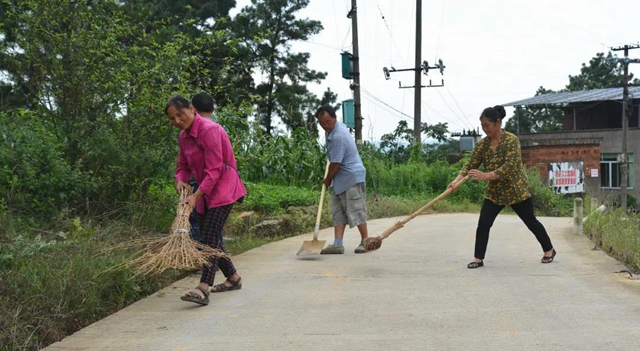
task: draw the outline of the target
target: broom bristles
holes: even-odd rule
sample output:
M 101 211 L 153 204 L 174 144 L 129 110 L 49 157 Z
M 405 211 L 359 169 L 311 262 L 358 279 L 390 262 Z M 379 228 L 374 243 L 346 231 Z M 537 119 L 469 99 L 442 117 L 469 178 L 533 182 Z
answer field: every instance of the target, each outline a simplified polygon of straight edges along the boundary
M 380 248 L 382 243 L 383 239 L 379 237 L 369 237 L 365 239 L 364 240 L 363 245 L 367 251 L 374 251 Z
M 225 252 L 200 243 L 192 239 L 190 235 L 191 226 L 189 220 L 191 212 L 190 205 L 181 202 L 193 193 L 190 186 L 180 191 L 180 202 L 177 208 L 177 214 L 172 225 L 172 232 L 168 236 L 160 238 L 142 238 L 129 241 L 112 247 L 108 250 L 122 249 L 137 250 L 133 254 L 136 258 L 127 260 L 116 267 L 123 267 L 132 268 L 135 275 L 159 274 L 168 269 L 189 270 L 210 264 L 211 257 L 229 257 Z

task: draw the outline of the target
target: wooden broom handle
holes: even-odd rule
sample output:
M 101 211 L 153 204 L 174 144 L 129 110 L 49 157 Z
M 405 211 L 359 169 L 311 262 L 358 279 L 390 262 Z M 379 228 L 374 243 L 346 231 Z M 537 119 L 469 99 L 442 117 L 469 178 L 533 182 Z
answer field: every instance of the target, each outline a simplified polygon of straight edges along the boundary
M 395 223 L 395 224 L 380 235 L 383 240 L 397 230 L 401 228 L 408 222 L 423 212 L 437 202 L 448 195 L 464 183 L 469 179 L 469 174 L 452 186 L 454 187 L 449 188 L 437 197 L 404 219 Z
M 323 207 L 324 197 L 326 189 L 326 186 L 323 181 L 321 194 L 320 198 L 320 202 L 318 208 L 317 216 L 316 221 L 314 233 L 314 239 L 312 240 L 317 240 L 318 235 L 319 233 L 319 229 L 321 217 L 322 207 Z M 327 177 L 329 170 L 330 162 L 327 160 L 325 172 L 323 180 Z

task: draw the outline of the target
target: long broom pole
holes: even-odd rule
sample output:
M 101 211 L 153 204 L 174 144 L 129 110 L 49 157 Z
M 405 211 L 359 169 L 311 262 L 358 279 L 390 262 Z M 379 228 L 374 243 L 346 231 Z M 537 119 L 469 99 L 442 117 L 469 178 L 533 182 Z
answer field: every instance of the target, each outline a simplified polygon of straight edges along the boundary
M 429 208 L 434 204 L 454 191 L 469 179 L 469 176 L 467 175 L 455 184 L 453 187 L 449 188 L 437 197 L 407 217 L 400 221 L 396 222 L 393 226 L 389 228 L 380 235 L 379 236 L 365 239 L 364 244 L 365 248 L 369 251 L 377 250 L 381 247 L 382 241 L 392 234 L 394 232 L 403 227 L 408 222 Z

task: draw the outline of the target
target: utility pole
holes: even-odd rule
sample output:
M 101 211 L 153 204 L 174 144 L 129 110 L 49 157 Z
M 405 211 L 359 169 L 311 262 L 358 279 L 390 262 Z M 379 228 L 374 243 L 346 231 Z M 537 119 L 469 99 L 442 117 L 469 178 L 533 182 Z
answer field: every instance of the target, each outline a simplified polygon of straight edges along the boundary
M 416 30 L 415 53 L 415 77 L 414 110 L 414 142 L 419 145 L 421 142 L 421 72 L 416 68 L 420 67 L 421 62 L 422 20 L 422 0 L 416 0 Z
M 630 60 L 628 55 L 630 50 L 640 48 L 640 45 L 631 46 L 626 44 L 625 47 L 611 48 L 612 51 L 624 51 L 624 58 L 618 60 L 624 65 L 623 90 L 622 126 L 622 148 L 620 160 L 621 176 L 621 206 L 624 214 L 627 210 L 628 164 L 627 146 L 628 120 L 629 111 L 630 113 L 628 98 L 628 67 L 629 63 L 640 63 L 640 60 Z
M 357 0 L 351 0 L 352 7 L 347 16 L 347 17 L 352 19 L 352 32 L 353 58 L 353 77 L 354 81 L 350 87 L 354 91 L 355 133 L 355 137 L 356 145 L 360 148 L 362 144 L 362 124 L 361 105 L 360 82 L 359 55 L 358 35 L 357 18 Z
M 385 79 L 390 80 L 390 73 L 396 72 L 411 71 L 415 71 L 415 83 L 413 87 L 403 86 L 399 82 L 399 88 L 414 88 L 414 142 L 420 144 L 421 140 L 421 88 L 430 87 L 440 87 L 444 86 L 444 79 L 440 85 L 433 85 L 429 79 L 429 85 L 427 86 L 421 84 L 421 70 L 427 76 L 429 69 L 439 69 L 442 75 L 445 67 L 442 60 L 439 60 L 437 65 L 430 67 L 427 61 L 421 63 L 422 21 L 422 0 L 416 0 L 416 19 L 415 64 L 414 68 L 396 69 L 393 67 L 390 69 L 386 67 L 383 68 Z

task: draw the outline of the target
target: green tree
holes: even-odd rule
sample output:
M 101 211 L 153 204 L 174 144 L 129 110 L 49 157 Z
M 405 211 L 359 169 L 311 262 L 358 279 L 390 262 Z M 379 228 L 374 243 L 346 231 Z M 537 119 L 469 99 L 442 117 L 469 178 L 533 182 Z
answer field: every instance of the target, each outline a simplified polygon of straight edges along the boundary
M 236 107 L 251 98 L 251 91 L 254 86 L 252 75 L 253 63 L 250 50 L 242 46 L 229 13 L 236 5 L 236 0 L 220 0 L 216 1 L 198 0 L 177 0 L 173 1 L 159 0 L 151 0 L 133 1 L 119 0 L 124 4 L 125 12 L 134 17 L 138 17 L 145 33 L 154 35 L 156 41 L 161 44 L 169 43 L 178 35 L 184 35 L 191 41 L 207 41 L 206 45 L 202 47 L 202 51 L 196 53 L 199 57 L 198 65 L 206 69 L 208 74 L 200 74 L 190 77 L 190 84 L 208 92 L 214 97 L 218 109 L 230 105 Z M 138 36 L 137 32 L 131 36 Z
M 255 89 L 257 110 L 256 114 L 267 135 L 273 134 L 273 118 L 278 115 L 289 129 L 293 129 L 304 124 L 304 106 L 309 104 L 309 91 L 306 86 L 307 83 L 319 83 L 326 77 L 326 73 L 308 69 L 309 53 L 291 53 L 291 42 L 305 40 L 321 31 L 323 27 L 319 21 L 296 18 L 296 14 L 309 5 L 309 0 L 252 0 L 252 4 L 242 9 L 241 13 L 235 18 L 236 28 L 241 34 L 245 44 L 252 52 L 257 66 L 266 76 L 265 80 L 257 85 Z
M 406 163 L 410 160 L 427 159 L 433 160 L 432 152 L 446 150 L 439 147 L 442 144 L 448 144 L 449 139 L 446 135 L 448 132 L 448 123 L 440 123 L 433 125 L 422 123 L 421 129 L 421 133 L 428 138 L 437 140 L 439 143 L 431 144 L 423 144 L 418 147 L 413 147 L 414 138 L 413 129 L 410 128 L 406 120 L 401 120 L 393 133 L 384 134 L 381 138 L 380 148 L 390 157 L 393 163 Z
M 7 123 L 12 128 L 7 135 L 25 135 L 14 141 L 6 140 L 0 153 L 8 155 L 15 165 L 0 181 L 0 189 L 12 188 L 26 198 L 39 196 L 36 186 L 18 183 L 1 183 L 14 178 L 26 179 L 44 186 L 64 172 L 91 176 L 91 183 L 66 183 L 66 191 L 56 186 L 57 192 L 66 198 L 56 206 L 78 209 L 94 201 L 104 208 L 120 202 L 140 199 L 153 179 L 169 177 L 176 153 L 175 136 L 175 132 L 165 118 L 161 118 L 166 99 L 177 91 L 186 92 L 196 90 L 190 85 L 191 77 L 208 73 L 200 64 L 198 53 L 205 52 L 209 42 L 216 39 L 216 31 L 198 41 L 178 33 L 171 42 L 159 43 L 154 32 L 148 36 L 140 25 L 140 20 L 125 13 L 121 5 L 114 1 L 23 0 L 12 2 L 3 2 L 10 27 L 0 45 L 0 65 L 6 70 L 9 82 L 23 93 L 26 104 L 6 110 L 3 117 L 18 123 Z M 50 158 L 56 158 L 56 170 L 69 170 L 52 175 L 42 169 L 47 160 L 40 160 L 30 144 L 40 139 L 55 150 Z M 42 168 L 33 177 L 30 170 Z M 29 125 L 38 125 L 29 132 Z
M 623 66 L 617 63 L 617 57 L 614 57 L 610 51 L 606 56 L 602 53 L 598 53 L 589 61 L 589 65 L 583 63 L 579 75 L 573 76 L 569 75 L 569 83 L 566 87 L 566 91 L 578 91 L 596 89 L 621 87 L 623 78 Z M 638 80 L 633 78 L 633 74 L 629 73 L 629 80 L 631 85 L 636 85 L 640 84 Z
M 409 128 L 408 122 L 405 120 L 401 120 L 396 128 L 392 133 L 388 133 L 381 136 L 380 149 L 391 158 L 392 163 L 404 163 L 408 162 L 412 150 L 411 145 L 414 139 L 413 129 Z
M 448 136 L 447 138 L 446 133 L 448 133 L 448 123 L 439 123 L 434 125 L 430 125 L 426 123 L 422 123 L 421 128 L 421 133 L 425 135 L 429 138 L 437 140 L 439 142 L 444 142 L 448 141 Z

